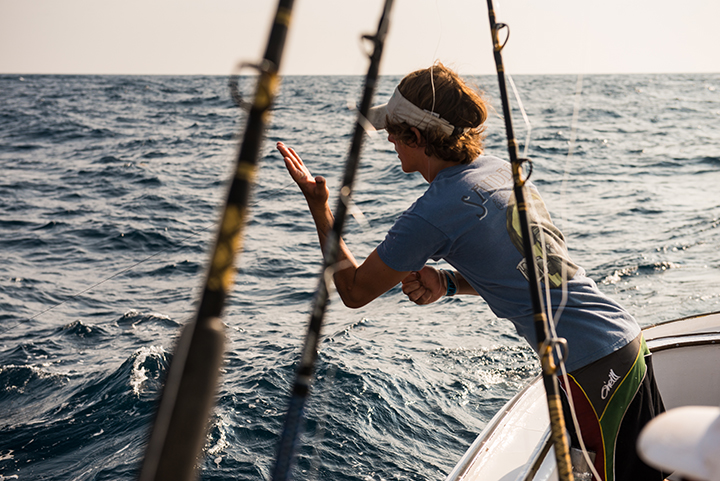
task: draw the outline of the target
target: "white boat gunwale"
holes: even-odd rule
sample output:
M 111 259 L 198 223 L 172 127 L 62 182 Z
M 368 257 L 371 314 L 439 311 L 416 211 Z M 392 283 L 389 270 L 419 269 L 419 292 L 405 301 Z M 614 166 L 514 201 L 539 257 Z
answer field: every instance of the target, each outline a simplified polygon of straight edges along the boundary
M 476 438 L 464 455 L 446 479 L 460 479 L 462 473 L 464 473 L 473 461 L 475 457 L 474 453 L 480 452 L 498 427 L 510 412 L 528 393 L 534 386 L 538 379 L 536 378 L 510 399 L 491 419 L 483 430 L 484 436 L 481 435 Z
M 720 311 L 710 313 L 686 317 L 668 321 L 649 326 L 643 329 L 644 336 L 651 352 L 661 352 L 666 350 L 692 347 L 720 345 Z M 508 424 L 506 420 L 509 416 L 518 415 L 512 411 L 535 392 L 538 386 L 542 387 L 542 377 L 538 376 L 526 386 L 498 411 L 465 453 L 455 467 L 447 477 L 445 481 L 456 481 L 475 478 L 467 476 L 473 466 L 483 454 L 483 449 L 497 434 L 498 429 Z M 536 437 L 537 444 L 524 464 L 524 469 L 515 470 L 502 477 L 503 480 L 508 479 L 527 481 L 532 480 L 541 468 L 552 448 L 549 426 L 542 435 Z M 544 415 L 547 417 L 546 405 Z

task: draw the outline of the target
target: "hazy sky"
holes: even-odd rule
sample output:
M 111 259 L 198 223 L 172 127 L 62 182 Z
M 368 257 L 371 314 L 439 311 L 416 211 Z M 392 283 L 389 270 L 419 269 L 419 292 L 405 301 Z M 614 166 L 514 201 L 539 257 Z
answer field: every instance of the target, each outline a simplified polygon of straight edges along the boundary
M 264 52 L 276 0 L 0 0 L 0 73 L 167 74 L 228 74 L 239 61 L 257 62 Z M 503 56 L 509 73 L 611 73 L 720 72 L 720 0 L 495 0 L 498 21 L 510 24 L 511 37 Z M 486 0 L 396 0 L 381 72 L 385 74 L 403 74 L 439 59 L 464 74 L 494 73 Z M 281 70 L 282 74 L 365 74 L 368 61 L 360 46 L 360 35 L 376 31 L 382 0 L 296 0 L 293 20 Z

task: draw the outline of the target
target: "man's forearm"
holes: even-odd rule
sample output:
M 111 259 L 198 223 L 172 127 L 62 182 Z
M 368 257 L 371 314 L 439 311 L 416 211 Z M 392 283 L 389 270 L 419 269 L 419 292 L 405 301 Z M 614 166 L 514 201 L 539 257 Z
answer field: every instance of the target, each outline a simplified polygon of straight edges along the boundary
M 336 289 L 345 302 L 348 293 L 352 289 L 358 264 L 351 252 L 342 239 L 341 237 L 338 242 L 338 248 L 337 257 L 333 271 L 333 275 Z M 309 205 L 312 216 L 315 223 L 321 248 L 324 256 L 327 254 L 326 250 L 329 236 L 333 228 L 334 220 L 334 216 L 327 202 L 322 205 Z

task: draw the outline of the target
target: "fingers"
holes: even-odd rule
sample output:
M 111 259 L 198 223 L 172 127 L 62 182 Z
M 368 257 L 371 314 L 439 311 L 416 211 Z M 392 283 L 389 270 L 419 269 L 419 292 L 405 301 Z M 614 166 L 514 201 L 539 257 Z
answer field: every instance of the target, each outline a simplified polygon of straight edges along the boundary
M 429 297 L 427 289 L 421 286 L 419 288 L 405 293 L 410 301 L 420 305 L 425 304 L 428 297 Z
M 416 291 L 420 287 L 422 286 L 419 280 L 418 273 L 414 271 L 406 276 L 402 281 L 402 290 L 404 294 L 408 295 L 412 292 Z
M 401 281 L 403 284 L 403 286 L 406 282 L 410 282 L 415 281 L 419 279 L 419 273 L 416 271 L 412 271 Z
M 428 303 L 431 295 L 429 290 L 421 283 L 419 273 L 414 271 L 413 271 L 402 280 L 402 292 L 407 295 L 408 299 L 417 304 L 422 305 Z
M 285 144 L 281 142 L 277 142 L 276 147 L 280 152 L 283 156 L 289 156 L 293 155 L 298 156 L 292 148 L 288 148 Z
M 283 157 L 284 162 L 289 173 L 298 186 L 308 202 L 311 206 L 311 210 L 315 206 L 323 207 L 327 201 L 329 196 L 326 179 L 321 176 L 313 177 L 311 173 L 295 150 L 286 146 L 281 142 L 277 142 L 276 147 Z
M 408 294 L 408 299 L 418 305 L 424 305 L 428 304 L 432 302 L 432 292 L 423 287 L 413 292 L 409 295 Z
M 286 147 L 282 142 L 278 142 L 276 146 L 277 150 L 282 154 L 287 164 L 288 160 L 292 165 L 304 165 L 299 155 L 291 148 Z
M 304 180 L 312 180 L 312 176 L 300 157 L 294 149 L 286 147 L 282 142 L 278 142 L 276 146 L 277 150 L 283 155 L 283 159 L 288 170 L 291 176 L 296 182 L 300 182 Z
M 414 271 L 407 275 L 402 281 L 402 292 L 407 295 L 408 299 L 419 305 L 423 305 L 432 303 L 440 299 L 443 295 L 445 291 L 439 271 L 431 266 L 425 266 L 419 271 Z
M 309 177 L 308 173 L 290 157 L 284 157 L 285 166 L 293 179 L 297 182 L 301 181 Z
M 403 284 L 402 289 L 403 293 L 409 297 L 413 301 L 418 298 L 422 296 L 422 295 L 427 289 L 418 282 L 412 282 L 414 283 Z

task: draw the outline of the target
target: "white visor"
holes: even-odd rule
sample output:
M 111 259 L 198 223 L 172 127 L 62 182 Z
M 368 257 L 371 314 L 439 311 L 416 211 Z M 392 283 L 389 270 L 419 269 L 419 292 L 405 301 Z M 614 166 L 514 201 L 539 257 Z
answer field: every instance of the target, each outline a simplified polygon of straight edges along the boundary
M 395 123 L 405 122 L 411 126 L 418 128 L 420 131 L 424 131 L 431 127 L 440 129 L 447 136 L 452 135 L 456 128 L 446 120 L 440 117 L 437 113 L 422 109 L 403 97 L 397 87 L 387 104 L 374 107 L 369 110 L 367 118 L 375 129 L 381 130 L 386 128 L 386 118 Z
M 638 440 L 638 453 L 649 464 L 667 472 L 673 472 L 700 481 L 720 481 L 720 408 L 705 406 L 686 406 L 669 410 L 650 421 L 643 430 Z

